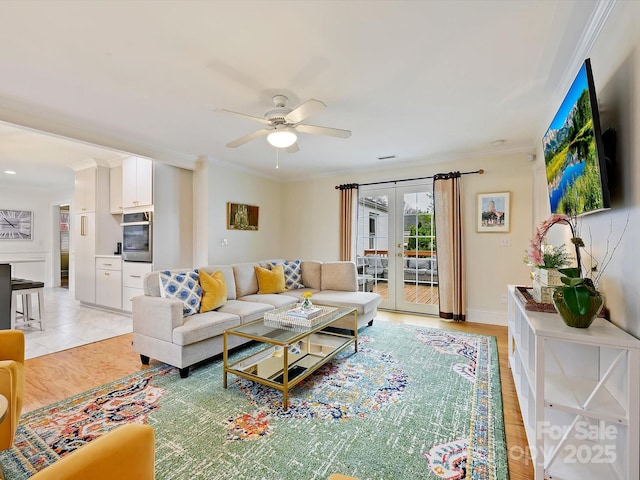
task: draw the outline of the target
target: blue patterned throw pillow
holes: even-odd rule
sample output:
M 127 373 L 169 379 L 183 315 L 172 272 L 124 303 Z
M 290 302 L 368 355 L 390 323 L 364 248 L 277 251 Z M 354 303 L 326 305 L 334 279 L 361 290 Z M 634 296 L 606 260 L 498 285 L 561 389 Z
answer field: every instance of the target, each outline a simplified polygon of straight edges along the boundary
M 290 290 L 304 288 L 302 281 L 301 260 L 290 261 L 286 261 L 282 263 L 284 271 L 285 280 L 285 284 L 286 288 Z M 272 266 L 275 266 L 279 264 L 278 262 L 271 262 Z
M 189 316 L 199 312 L 202 295 L 202 290 L 199 281 L 199 276 L 197 271 L 193 271 L 174 273 L 167 271 L 160 271 L 159 276 L 161 297 L 164 298 L 179 300 L 183 302 L 183 316 Z

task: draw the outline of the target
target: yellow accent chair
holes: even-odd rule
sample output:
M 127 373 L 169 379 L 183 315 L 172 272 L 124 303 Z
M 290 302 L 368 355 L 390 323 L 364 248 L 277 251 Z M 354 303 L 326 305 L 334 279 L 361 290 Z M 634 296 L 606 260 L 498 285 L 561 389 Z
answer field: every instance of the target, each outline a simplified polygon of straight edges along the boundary
M 153 480 L 155 476 L 155 453 L 154 432 L 152 426 L 137 424 L 125 424 L 92 441 L 33 475 L 30 480 L 131 480 Z
M 25 385 L 24 362 L 25 343 L 23 331 L 14 330 L 0 330 L 0 393 L 8 400 L 8 406 L 5 418 L 0 425 L 0 450 L 8 449 L 12 447 L 16 430 L 17 430 L 22 409 Z

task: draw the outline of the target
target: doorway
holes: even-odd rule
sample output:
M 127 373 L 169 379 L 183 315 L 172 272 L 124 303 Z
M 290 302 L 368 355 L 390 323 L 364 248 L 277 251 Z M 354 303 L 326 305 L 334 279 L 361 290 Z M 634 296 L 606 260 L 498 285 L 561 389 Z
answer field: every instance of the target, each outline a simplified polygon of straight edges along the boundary
M 438 315 L 438 279 L 432 181 L 423 181 L 415 184 L 385 187 L 361 187 L 359 191 L 356 245 L 356 261 L 358 269 L 360 290 L 378 292 L 382 298 L 381 308 L 385 309 Z
M 70 228 L 70 214 L 69 205 L 60 205 L 59 222 L 59 231 L 60 253 L 60 287 L 69 289 L 69 250 L 70 242 L 69 238 Z

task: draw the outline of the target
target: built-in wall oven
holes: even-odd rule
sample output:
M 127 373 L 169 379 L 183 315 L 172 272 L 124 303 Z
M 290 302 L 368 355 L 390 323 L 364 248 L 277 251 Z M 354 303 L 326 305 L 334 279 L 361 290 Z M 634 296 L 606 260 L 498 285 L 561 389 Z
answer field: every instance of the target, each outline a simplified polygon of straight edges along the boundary
M 123 214 L 123 220 L 121 224 L 123 232 L 122 258 L 124 261 L 137 262 L 143 262 L 152 263 L 152 212 L 140 212 L 138 213 L 127 213 Z

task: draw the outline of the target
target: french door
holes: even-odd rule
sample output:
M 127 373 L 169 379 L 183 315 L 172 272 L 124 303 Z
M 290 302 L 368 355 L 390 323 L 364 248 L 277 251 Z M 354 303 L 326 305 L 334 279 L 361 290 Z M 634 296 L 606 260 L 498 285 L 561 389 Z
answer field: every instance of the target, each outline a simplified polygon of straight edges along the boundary
M 358 218 L 356 242 L 356 262 L 358 266 L 359 288 L 364 291 L 374 291 L 382 296 L 381 308 L 434 315 L 438 313 L 438 275 L 435 248 L 435 231 L 432 182 L 420 183 L 385 188 L 377 187 L 361 187 L 359 191 Z

